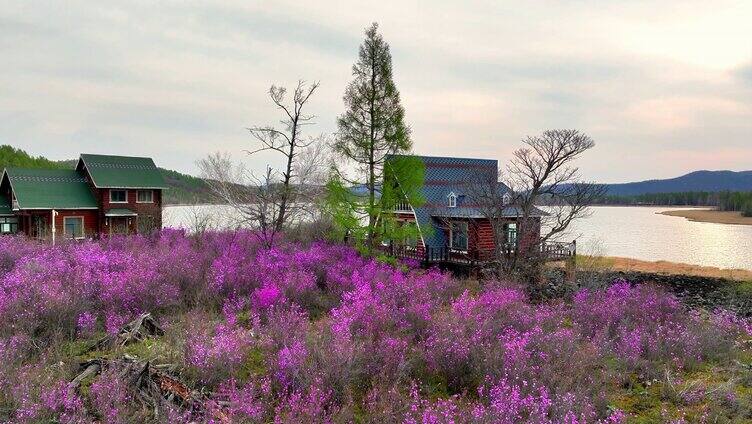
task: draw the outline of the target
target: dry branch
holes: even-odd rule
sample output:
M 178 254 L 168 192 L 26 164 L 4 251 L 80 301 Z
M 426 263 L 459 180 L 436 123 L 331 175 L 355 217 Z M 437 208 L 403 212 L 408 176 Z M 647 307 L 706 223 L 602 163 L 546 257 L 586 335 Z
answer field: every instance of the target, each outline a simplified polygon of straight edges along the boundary
M 105 336 L 94 344 L 89 350 L 111 348 L 117 346 L 125 346 L 132 343 L 141 341 L 147 338 L 165 335 L 164 332 L 150 313 L 142 313 L 139 317 L 122 327 L 117 334 Z

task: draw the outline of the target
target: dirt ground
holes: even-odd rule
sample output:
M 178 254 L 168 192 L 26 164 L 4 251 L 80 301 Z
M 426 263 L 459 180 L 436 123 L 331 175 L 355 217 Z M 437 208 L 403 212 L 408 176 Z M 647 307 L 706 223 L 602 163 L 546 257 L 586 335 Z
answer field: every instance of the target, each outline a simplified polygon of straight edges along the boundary
M 627 258 L 615 257 L 600 257 L 578 256 L 578 268 L 585 269 L 600 269 L 618 271 L 631 271 L 664 274 L 679 275 L 687 275 L 703 277 L 724 278 L 741 281 L 752 281 L 752 270 L 734 269 L 723 269 L 714 267 L 702 266 L 662 261 L 657 261 L 653 262 Z

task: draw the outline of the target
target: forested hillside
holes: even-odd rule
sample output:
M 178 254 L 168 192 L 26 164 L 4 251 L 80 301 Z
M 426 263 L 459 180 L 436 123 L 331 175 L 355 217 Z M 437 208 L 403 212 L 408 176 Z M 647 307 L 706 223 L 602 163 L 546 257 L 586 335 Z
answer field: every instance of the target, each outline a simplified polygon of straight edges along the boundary
M 20 149 L 17 149 L 9 145 L 0 145 L 0 167 L 4 168 L 9 167 L 38 168 L 67 168 L 66 164 L 56 161 L 52 161 L 41 156 L 35 157 Z
M 669 179 L 655 180 L 618 184 L 607 184 L 608 196 L 634 196 L 646 194 L 667 193 L 706 192 L 735 191 L 741 192 L 752 191 L 752 171 L 708 171 L 704 170 L 694 172 L 678 177 Z
M 164 191 L 164 201 L 168 204 L 184 204 L 213 203 L 214 199 L 208 186 L 203 179 L 171 170 L 160 168 L 169 189 Z M 77 161 L 76 159 L 53 161 L 41 156 L 37 157 L 32 156 L 23 150 L 15 148 L 9 145 L 0 145 L 0 170 L 9 167 L 40 168 L 73 168 Z

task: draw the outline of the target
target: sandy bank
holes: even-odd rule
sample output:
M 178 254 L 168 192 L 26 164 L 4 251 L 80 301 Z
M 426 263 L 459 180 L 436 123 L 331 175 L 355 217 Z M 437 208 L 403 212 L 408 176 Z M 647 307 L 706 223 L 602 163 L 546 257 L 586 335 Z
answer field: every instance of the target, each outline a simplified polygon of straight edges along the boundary
M 700 222 L 705 222 L 725 224 L 752 225 L 752 217 L 745 217 L 741 215 L 741 212 L 729 212 L 713 210 L 699 209 L 683 209 L 679 210 L 668 210 L 659 213 L 665 215 L 679 217 L 683 217 L 691 221 Z

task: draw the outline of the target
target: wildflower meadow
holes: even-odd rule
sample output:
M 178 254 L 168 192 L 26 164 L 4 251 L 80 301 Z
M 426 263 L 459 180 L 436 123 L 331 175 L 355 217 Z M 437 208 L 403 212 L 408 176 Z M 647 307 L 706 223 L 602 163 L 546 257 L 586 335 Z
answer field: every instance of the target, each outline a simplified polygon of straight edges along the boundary
M 578 290 L 572 297 L 532 303 L 521 284 L 455 278 L 450 273 L 361 256 L 349 247 L 320 242 L 280 241 L 273 249 L 264 248 L 252 232 L 209 232 L 193 236 L 177 230 L 164 230 L 151 236 L 133 236 L 50 246 L 17 237 L 0 237 L 0 422 L 120 423 L 151 422 L 346 423 L 350 422 L 467 423 L 749 422 L 752 417 L 752 355 L 750 351 L 750 322 L 727 311 L 692 310 L 656 287 L 619 281 L 602 290 Z M 137 358 L 163 370 L 193 390 L 201 408 L 168 397 L 148 406 L 128 379 L 107 366 L 72 390 L 70 383 L 80 372 L 81 362 L 112 359 Z M 106 349 L 94 344 L 146 311 L 164 328 L 164 335 Z

